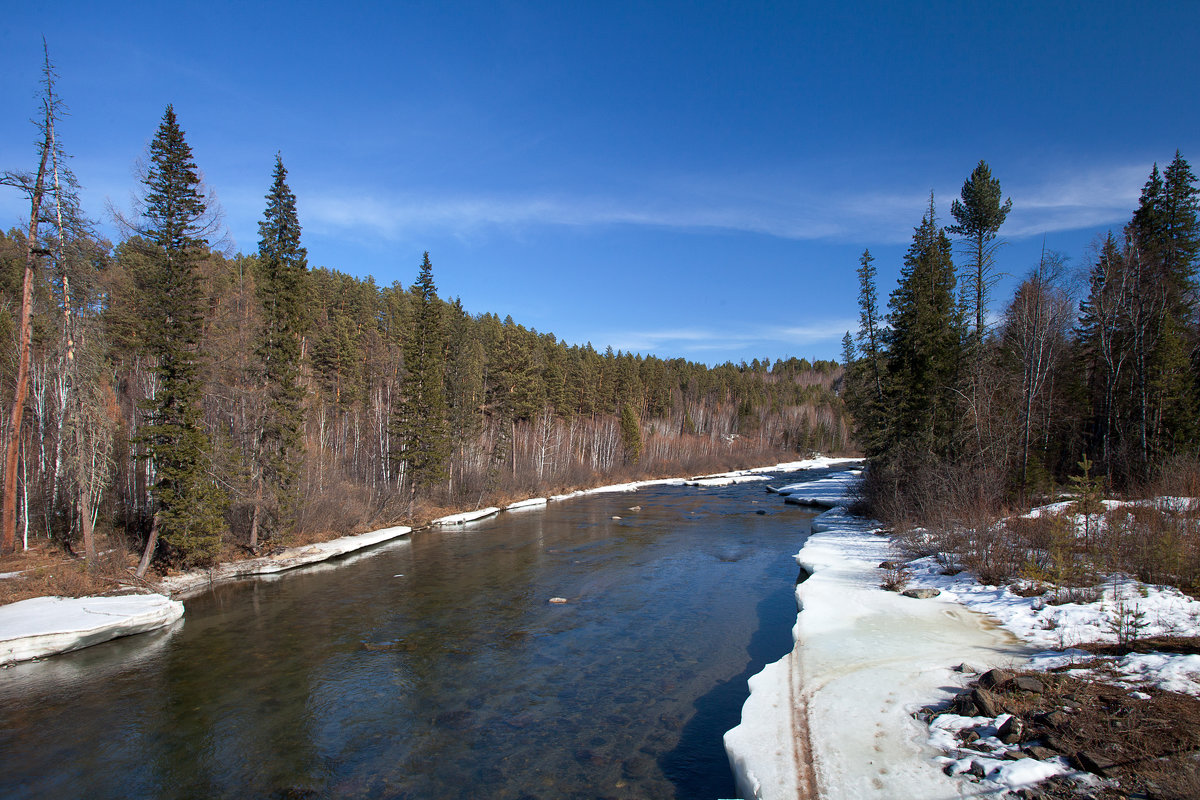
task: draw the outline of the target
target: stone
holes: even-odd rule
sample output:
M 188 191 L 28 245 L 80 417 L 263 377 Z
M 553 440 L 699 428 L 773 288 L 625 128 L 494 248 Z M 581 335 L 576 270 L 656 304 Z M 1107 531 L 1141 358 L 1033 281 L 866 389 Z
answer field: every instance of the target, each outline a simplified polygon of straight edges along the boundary
M 1017 690 L 1035 694 L 1039 694 L 1043 693 L 1045 688 L 1043 683 L 1033 676 L 1021 675 L 1013 679 L 1013 685 Z
M 980 670 L 976 667 L 964 662 L 953 668 L 954 672 L 973 674 L 977 674 Z
M 988 717 L 996 717 L 1005 712 L 1000 698 L 985 689 L 974 689 L 971 694 L 971 698 L 975 706 L 979 711 L 980 715 Z
M 983 779 L 988 774 L 985 768 L 979 761 L 972 761 L 971 766 L 967 771 L 971 776 Z
M 1047 726 L 1061 730 L 1069 728 L 1071 724 L 1071 716 L 1062 711 L 1057 710 L 1041 715 L 1041 722 Z
M 972 743 L 980 739 L 979 733 L 974 729 L 969 729 L 962 732 L 961 737 L 961 741 L 967 744 Z
M 1035 759 L 1042 761 L 1055 757 L 1058 753 L 1056 751 L 1044 746 L 1036 745 L 1030 745 L 1024 748 L 1024 752 L 1029 756 Z
M 1021 741 L 1024 733 L 1024 725 L 1020 718 L 1016 716 L 1010 716 L 999 728 L 997 732 L 997 737 L 1006 744 L 1015 744 Z
M 918 599 L 928 599 L 936 597 L 940 594 L 940 590 L 933 588 L 918 588 L 914 589 L 909 589 L 902 592 L 902 596 Z
M 1081 751 L 1076 755 L 1075 760 L 1080 768 L 1099 775 L 1102 777 L 1107 777 L 1107 773 L 1117 765 L 1116 762 L 1104 755 L 1095 751 Z
M 1059 754 L 1066 753 L 1068 750 L 1067 746 L 1059 739 L 1053 735 L 1045 735 L 1041 737 L 1043 745 L 1047 748 Z
M 976 716 L 979 712 L 973 698 L 974 692 L 971 690 L 965 690 L 956 695 L 951 706 L 955 713 L 964 716 Z
M 985 689 L 993 689 L 1013 679 L 1013 674 L 1007 671 L 999 669 L 990 669 L 981 675 L 979 679 L 979 686 Z

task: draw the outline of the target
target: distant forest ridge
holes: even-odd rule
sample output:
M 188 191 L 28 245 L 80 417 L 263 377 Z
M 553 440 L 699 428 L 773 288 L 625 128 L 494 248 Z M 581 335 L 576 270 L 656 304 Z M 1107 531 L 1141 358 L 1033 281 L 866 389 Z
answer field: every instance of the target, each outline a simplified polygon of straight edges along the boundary
M 211 248 L 219 232 L 182 127 L 169 106 L 149 147 L 135 211 L 121 221 L 125 234 L 114 244 L 96 236 L 80 204 L 62 145 L 53 134 L 59 108 L 48 64 L 41 145 L 31 160 L 37 171 L 6 173 L 6 182 L 24 191 L 31 201 L 30 225 L 0 235 L 0 338 L 13 344 L 0 355 L 5 459 L 5 550 L 19 546 L 15 535 L 53 540 L 95 556 L 95 531 L 111 533 L 142 554 L 141 573 L 155 560 L 184 565 L 209 562 L 231 549 L 413 519 L 436 508 L 470 508 L 491 500 L 646 475 L 680 474 L 738 466 L 812 450 L 844 451 L 852 445 L 837 388 L 843 371 L 835 362 L 795 359 L 716 366 L 570 345 L 492 314 L 472 315 L 437 295 L 432 258 L 413 265 L 414 284 L 384 287 L 331 269 L 309 269 L 286 169 L 278 158 L 266 193 L 258 253 L 228 257 Z

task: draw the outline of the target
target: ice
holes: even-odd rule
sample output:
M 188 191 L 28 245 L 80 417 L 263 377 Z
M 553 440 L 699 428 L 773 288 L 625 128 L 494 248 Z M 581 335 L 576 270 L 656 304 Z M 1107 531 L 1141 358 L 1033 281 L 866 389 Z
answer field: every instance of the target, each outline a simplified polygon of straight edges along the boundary
M 785 485 L 777 489 L 777 493 L 786 497 L 785 502 L 793 504 L 822 506 L 831 508 L 846 504 L 850 493 L 861 477 L 861 470 L 853 470 L 837 473 L 815 480 Z
M 689 486 L 705 488 L 706 487 L 717 487 L 745 483 L 771 480 L 768 475 L 750 475 L 740 474 L 735 475 L 701 478 L 694 478 L 684 482 Z
M 85 598 L 41 597 L 0 606 L 0 663 L 27 660 L 79 649 L 120 637 L 146 632 L 171 624 L 183 616 L 184 604 L 159 594 Z
M 497 507 L 486 507 L 486 508 L 469 511 L 445 516 L 431 521 L 430 525 L 445 525 L 464 524 L 468 522 L 476 521 L 494 515 L 501 510 Z
M 412 528 L 404 526 L 395 526 L 366 533 L 342 537 L 333 540 L 285 549 L 276 554 L 248 560 L 220 564 L 210 569 L 191 571 L 163 578 L 158 585 L 158 590 L 173 597 L 186 596 L 202 591 L 214 584 L 259 575 L 268 575 L 324 561 L 409 534 Z
M 503 509 L 506 511 L 514 511 L 527 510 L 546 506 L 548 502 L 547 498 L 531 498 L 510 504 Z
M 819 517 L 797 560 L 812 576 L 797 586 L 798 613 L 792 652 L 750 680 L 751 694 L 743 709 L 742 722 L 724 736 L 726 749 L 743 796 L 757 798 L 794 798 L 801 789 L 825 798 L 879 798 L 955 796 L 957 783 L 941 772 L 923 725 L 910 716 L 920 706 L 948 696 L 947 687 L 957 683 L 950 666 L 966 660 L 979 664 L 1008 664 L 1023 654 L 1015 639 L 959 605 L 944 599 L 916 600 L 881 590 L 879 562 L 896 558 L 889 538 L 875 534 L 873 524 L 850 517 L 842 507 Z M 792 485 L 796 491 L 833 500 L 841 490 L 843 498 L 857 476 L 841 473 L 820 480 Z

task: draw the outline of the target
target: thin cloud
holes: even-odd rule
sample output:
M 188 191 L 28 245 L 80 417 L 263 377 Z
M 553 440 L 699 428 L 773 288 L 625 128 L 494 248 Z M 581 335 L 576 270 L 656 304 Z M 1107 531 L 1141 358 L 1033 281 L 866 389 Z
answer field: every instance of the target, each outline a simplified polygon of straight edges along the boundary
M 624 197 L 566 193 L 539 195 L 496 194 L 364 196 L 335 191 L 300 191 L 301 214 L 306 226 L 325 233 L 370 235 L 393 240 L 433 230 L 471 237 L 490 230 L 513 232 L 537 226 L 594 227 L 626 225 L 689 230 L 719 230 L 754 233 L 786 239 L 897 243 L 909 240 L 929 200 L 928 190 L 896 192 L 870 191 L 849 194 L 792 188 L 768 191 L 782 182 L 764 178 L 761 186 L 741 186 L 731 181 L 729 191 L 689 191 L 686 186 L 640 187 Z M 1003 235 L 1016 238 L 1116 224 L 1132 213 L 1148 167 L 1119 166 L 1013 188 L 1014 208 Z M 958 187 L 935 192 L 940 222 L 949 221 L 949 203 L 958 196 Z
M 703 354 L 707 355 L 750 350 L 761 347 L 764 351 L 776 348 L 781 344 L 791 347 L 800 347 L 840 340 L 847 330 L 854 330 L 858 320 L 836 319 L 816 321 L 807 325 L 748 328 L 674 329 L 613 332 L 599 338 L 617 350 L 640 353 L 670 352 Z

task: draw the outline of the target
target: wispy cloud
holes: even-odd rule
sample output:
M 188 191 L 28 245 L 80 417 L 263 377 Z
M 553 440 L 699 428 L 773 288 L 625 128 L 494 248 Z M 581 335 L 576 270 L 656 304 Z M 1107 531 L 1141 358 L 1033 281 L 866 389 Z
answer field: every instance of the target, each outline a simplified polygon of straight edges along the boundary
M 812 346 L 839 340 L 847 330 L 853 330 L 857 325 L 857 320 L 845 319 L 830 319 L 799 326 L 723 327 L 651 330 L 615 331 L 600 335 L 597 340 L 622 351 L 644 353 L 670 352 L 694 355 L 702 360 L 720 360 L 732 353 L 752 351 L 758 348 L 777 352 L 780 343 L 790 348 Z

